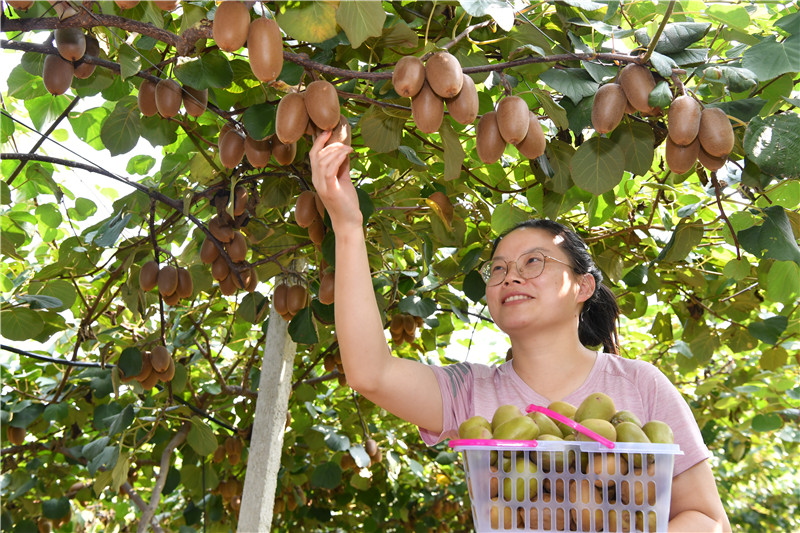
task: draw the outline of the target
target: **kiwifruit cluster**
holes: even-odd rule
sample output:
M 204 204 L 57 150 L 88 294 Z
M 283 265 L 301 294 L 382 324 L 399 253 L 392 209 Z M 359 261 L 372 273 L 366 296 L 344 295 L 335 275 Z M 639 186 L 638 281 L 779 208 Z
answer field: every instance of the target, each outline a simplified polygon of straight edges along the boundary
M 310 190 L 305 190 L 299 195 L 295 205 L 295 220 L 300 227 L 308 229 L 309 237 L 316 245 L 321 244 L 325 234 L 325 226 L 323 222 L 324 211 L 324 205 L 318 195 L 314 192 Z
M 444 117 L 445 102 L 449 113 L 459 124 L 470 124 L 476 119 L 478 111 L 478 97 L 476 88 L 472 79 L 463 73 L 458 58 L 447 52 L 438 52 L 431 55 L 424 64 L 421 59 L 415 56 L 404 56 L 398 61 L 392 74 L 392 80 L 395 90 L 400 96 L 412 98 L 412 115 L 418 129 L 425 133 L 432 133 L 438 130 Z
M 299 311 L 307 306 L 308 302 L 308 293 L 305 287 L 300 283 L 296 283 L 291 285 L 281 282 L 275 287 L 273 295 L 274 305 L 276 310 L 284 320 L 291 320 Z
M 242 482 L 236 478 L 232 477 L 219 483 L 215 490 L 231 508 L 234 512 L 238 512 L 241 505 L 241 499 L 243 488 Z
M 688 95 L 680 95 L 673 100 L 668 111 L 668 132 L 665 151 L 666 162 L 671 171 L 682 174 L 692 169 L 697 161 L 709 171 L 716 171 L 724 165 L 734 145 L 734 134 L 732 126 L 725 112 L 718 108 L 702 107 L 695 99 Z
M 398 345 L 404 342 L 412 343 L 415 339 L 416 329 L 422 326 L 424 322 L 421 317 L 411 315 L 404 313 L 397 313 L 392 318 L 390 322 L 389 328 L 393 344 Z
M 166 383 L 172 380 L 175 374 L 175 363 L 169 351 L 163 345 L 156 345 L 148 352 L 142 353 L 142 365 L 139 374 L 132 376 L 126 376 L 122 375 L 122 381 L 125 383 L 135 380 L 139 382 L 145 390 L 149 390 L 153 388 L 158 381 Z
M 70 28 L 57 28 L 53 35 L 59 55 L 50 54 L 45 57 L 42 70 L 42 76 L 45 87 L 51 94 L 56 95 L 64 94 L 71 85 L 73 77 L 86 80 L 94 71 L 96 65 L 83 62 L 83 57 L 88 54 L 95 57 L 100 54 L 100 48 L 97 40 L 92 34 L 84 34 L 80 28 Z
M 197 117 L 203 114 L 207 108 L 208 96 L 208 89 L 198 90 L 187 86 L 183 87 L 177 82 L 171 79 L 164 79 L 154 82 L 149 79 L 144 79 L 140 85 L 137 99 L 139 111 L 146 117 L 153 116 L 157 114 L 165 118 L 174 117 L 179 113 L 182 104 L 190 116 Z
M 9 442 L 14 445 L 19 445 L 23 443 L 26 435 L 26 429 L 24 428 L 11 426 L 9 425 L 6 430 L 6 435 Z
M 591 119 L 593 128 L 600 134 L 612 132 L 618 125 L 626 113 L 640 112 L 646 116 L 657 115 L 661 113 L 661 109 L 649 106 L 649 96 L 656 84 L 652 71 L 641 65 L 630 63 L 621 70 L 616 82 L 608 83 L 600 87 L 595 95 L 592 108 Z
M 288 145 L 294 145 L 304 134 L 310 136 L 313 142 L 322 131 L 333 131 L 331 137 L 326 141 L 326 145 L 336 142 L 340 142 L 351 145 L 351 128 L 349 122 L 341 114 L 336 89 L 334 85 L 324 80 L 317 80 L 310 83 L 303 92 L 296 92 L 290 93 L 281 98 L 276 111 L 276 132 L 275 136 L 279 142 Z
M 478 155 L 482 162 L 489 164 L 498 161 L 502 155 L 507 144 L 511 144 L 515 146 L 521 155 L 530 159 L 536 158 L 543 154 L 546 146 L 546 140 L 538 118 L 528 107 L 526 102 L 522 98 L 511 95 L 500 100 L 495 111 L 485 113 L 478 122 L 476 129 L 476 147 Z
M 219 282 L 220 292 L 224 295 L 229 296 L 235 293 L 237 289 L 243 289 L 253 293 L 258 282 L 257 270 L 245 262 L 248 250 L 247 238 L 234 225 L 239 217 L 244 215 L 247 204 L 247 190 L 243 187 L 237 186 L 234 192 L 233 210 L 234 218 L 230 217 L 225 210 L 228 200 L 227 195 L 219 195 L 214 199 L 217 206 L 218 214 L 209 221 L 208 228 L 213 237 L 221 243 L 227 255 L 236 268 L 232 271 L 226 258 L 221 254 L 214 241 L 208 238 L 203 241 L 200 252 L 200 259 L 205 264 L 211 264 L 212 277 Z
M 340 353 L 337 349 L 337 351 L 331 353 L 327 353 L 323 360 L 323 365 L 326 372 L 331 372 L 336 369 L 340 374 L 344 375 L 344 370 Z
M 157 287 L 165 303 L 172 306 L 176 305 L 182 298 L 190 298 L 193 292 L 193 281 L 191 276 L 187 269 L 170 265 L 165 265 L 159 268 L 159 264 L 155 261 L 151 260 L 144 264 L 139 273 L 139 284 L 141 289 L 146 292 L 151 290 Z

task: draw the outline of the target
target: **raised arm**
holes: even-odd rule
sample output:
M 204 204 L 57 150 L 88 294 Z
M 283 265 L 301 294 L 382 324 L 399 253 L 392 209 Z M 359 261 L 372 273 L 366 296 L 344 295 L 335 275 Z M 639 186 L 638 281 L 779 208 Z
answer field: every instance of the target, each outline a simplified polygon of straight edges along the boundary
M 349 385 L 379 406 L 401 418 L 433 432 L 442 431 L 442 402 L 438 383 L 431 369 L 422 363 L 392 356 L 387 343 L 373 288 L 357 195 L 349 176 L 349 165 L 339 168 L 353 149 L 339 142 L 324 146 L 331 132 L 325 132 L 316 139 L 309 153 L 311 162 L 313 183 L 330 217 L 336 238 L 335 323 L 342 362 Z

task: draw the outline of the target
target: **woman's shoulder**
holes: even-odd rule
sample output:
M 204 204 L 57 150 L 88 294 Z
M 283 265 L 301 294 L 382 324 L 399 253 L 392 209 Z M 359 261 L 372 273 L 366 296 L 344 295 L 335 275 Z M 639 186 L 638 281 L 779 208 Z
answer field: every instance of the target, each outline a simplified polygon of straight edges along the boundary
M 637 388 L 646 387 L 653 385 L 662 386 L 670 382 L 668 378 L 654 365 L 650 362 L 638 359 L 631 359 L 614 354 L 604 353 L 598 355 L 602 358 L 600 368 L 602 374 L 611 379 L 625 381 L 630 383 Z

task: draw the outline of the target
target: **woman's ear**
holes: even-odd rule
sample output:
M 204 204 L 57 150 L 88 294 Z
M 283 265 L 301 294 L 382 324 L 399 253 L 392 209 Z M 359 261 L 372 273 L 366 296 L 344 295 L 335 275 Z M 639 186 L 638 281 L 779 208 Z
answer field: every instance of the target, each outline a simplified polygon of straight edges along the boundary
M 578 301 L 583 302 L 587 301 L 594 293 L 596 288 L 596 284 L 594 276 L 589 273 L 581 275 L 580 286 L 578 296 Z

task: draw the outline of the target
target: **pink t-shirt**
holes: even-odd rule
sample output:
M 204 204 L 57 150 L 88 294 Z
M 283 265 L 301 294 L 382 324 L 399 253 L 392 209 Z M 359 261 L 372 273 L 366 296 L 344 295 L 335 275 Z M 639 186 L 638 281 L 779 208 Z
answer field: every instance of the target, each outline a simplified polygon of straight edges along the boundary
M 638 416 L 643 424 L 651 420 L 659 420 L 667 423 L 673 430 L 675 440 L 683 454 L 675 456 L 674 477 L 710 456 L 690 408 L 679 392 L 664 374 L 648 362 L 623 358 L 615 355 L 599 352 L 595 363 L 585 383 L 562 400 L 577 406 L 592 393 L 602 392 L 613 398 L 617 410 L 629 410 Z M 460 423 L 475 415 L 480 415 L 490 421 L 497 407 L 512 403 L 523 409 L 530 404 L 547 406 L 551 401 L 534 391 L 517 375 L 510 361 L 497 366 L 467 363 L 461 363 L 440 367 L 431 366 L 440 386 L 443 403 L 443 432 L 438 435 L 420 427 L 420 433 L 426 444 L 432 445 L 446 438 L 457 438 Z

